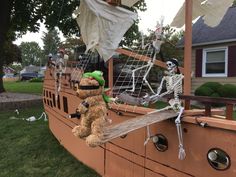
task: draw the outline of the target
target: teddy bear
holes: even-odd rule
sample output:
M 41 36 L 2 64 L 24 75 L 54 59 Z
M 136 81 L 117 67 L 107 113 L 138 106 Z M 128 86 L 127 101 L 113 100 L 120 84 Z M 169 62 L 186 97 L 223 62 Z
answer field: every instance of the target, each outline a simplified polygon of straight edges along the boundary
M 80 125 L 74 127 L 72 131 L 74 135 L 80 138 L 85 138 L 86 140 L 87 145 L 91 147 L 95 147 L 102 144 L 101 139 L 102 141 L 103 133 L 103 129 L 109 122 L 108 118 L 107 117 L 107 108 L 106 99 L 107 101 L 106 95 L 104 98 L 104 87 L 105 81 L 103 77 L 103 75 L 101 71 L 96 71 L 92 72 L 84 73 L 83 76 L 80 81 L 77 91 L 76 91 L 79 98 L 83 100 L 79 105 L 76 111 L 80 115 L 80 119 L 81 119 Z

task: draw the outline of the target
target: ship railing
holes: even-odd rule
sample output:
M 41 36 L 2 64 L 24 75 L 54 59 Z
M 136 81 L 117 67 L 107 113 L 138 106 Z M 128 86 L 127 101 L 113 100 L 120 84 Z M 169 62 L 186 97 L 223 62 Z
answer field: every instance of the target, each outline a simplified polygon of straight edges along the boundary
M 204 105 L 205 112 L 205 116 L 212 116 L 212 109 L 213 105 L 217 104 L 220 105 L 225 106 L 225 118 L 228 120 L 233 120 L 233 114 L 234 110 L 233 109 L 236 104 L 236 99 L 234 98 L 221 98 L 223 97 L 218 98 L 214 97 L 198 96 L 185 95 L 181 95 L 180 97 L 183 101 L 184 99 L 186 104 L 187 101 L 190 105 L 191 103 L 191 101 L 196 101 Z

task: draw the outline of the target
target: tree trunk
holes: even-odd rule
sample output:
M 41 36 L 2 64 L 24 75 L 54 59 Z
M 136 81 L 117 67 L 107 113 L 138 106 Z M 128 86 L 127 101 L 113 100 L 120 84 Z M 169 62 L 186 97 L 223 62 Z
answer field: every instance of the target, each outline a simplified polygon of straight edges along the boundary
M 3 55 L 4 55 L 3 49 L 7 36 L 8 30 L 9 32 L 10 24 L 10 17 L 12 6 L 13 1 L 11 0 L 3 0 L 1 1 L 0 12 L 0 23 L 1 21 L 0 30 L 0 93 L 5 91 L 5 90 L 3 86 L 3 82 L 2 78 L 4 73 L 3 72 L 4 59 Z
M 2 63 L 0 60 L 0 93 L 5 92 L 5 90 L 3 84 L 3 78 L 2 78 L 4 74 L 3 71 L 3 67 L 1 63 Z

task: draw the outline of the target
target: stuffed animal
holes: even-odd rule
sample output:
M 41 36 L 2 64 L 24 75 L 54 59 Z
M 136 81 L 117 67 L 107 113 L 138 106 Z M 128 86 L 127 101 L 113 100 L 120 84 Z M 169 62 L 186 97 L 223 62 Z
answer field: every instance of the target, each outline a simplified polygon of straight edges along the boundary
M 86 138 L 86 143 L 91 147 L 95 147 L 102 144 L 101 141 L 102 136 L 103 138 L 103 127 L 107 125 L 109 121 L 108 122 L 107 115 L 107 106 L 105 100 L 108 98 L 103 96 L 105 80 L 103 79 L 102 72 L 100 71 L 95 71 L 93 72 L 84 74 L 79 84 L 79 86 L 77 90 L 78 97 L 82 99 L 83 100 L 80 104 L 77 109 L 77 113 L 81 114 L 80 115 L 81 121 L 79 126 L 74 127 L 72 131 L 75 136 L 82 138 Z

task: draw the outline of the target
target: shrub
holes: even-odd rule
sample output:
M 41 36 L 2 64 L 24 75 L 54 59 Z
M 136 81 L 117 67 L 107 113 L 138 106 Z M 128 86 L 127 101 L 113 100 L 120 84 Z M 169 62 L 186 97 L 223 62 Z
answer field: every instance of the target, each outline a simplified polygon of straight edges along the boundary
M 218 90 L 219 95 L 222 97 L 232 98 L 236 98 L 236 86 L 231 84 L 226 84 L 222 86 L 218 89 Z
M 215 92 L 211 95 L 209 96 L 212 97 L 219 98 L 221 96 L 217 93 Z
M 198 96 L 211 96 L 214 92 L 215 91 L 211 89 L 211 88 L 203 86 L 201 86 L 196 89 L 194 94 Z
M 28 82 L 43 82 L 43 78 L 33 78 Z
M 220 83 L 216 82 L 209 82 L 205 83 L 201 86 L 207 87 L 212 89 L 213 91 L 218 93 L 218 89 L 222 86 L 224 86 Z
M 219 107 L 224 106 L 224 104 L 220 103 L 211 103 L 212 106 Z M 211 95 L 210 96 L 210 97 L 219 98 L 221 96 L 217 93 L 215 92 Z

